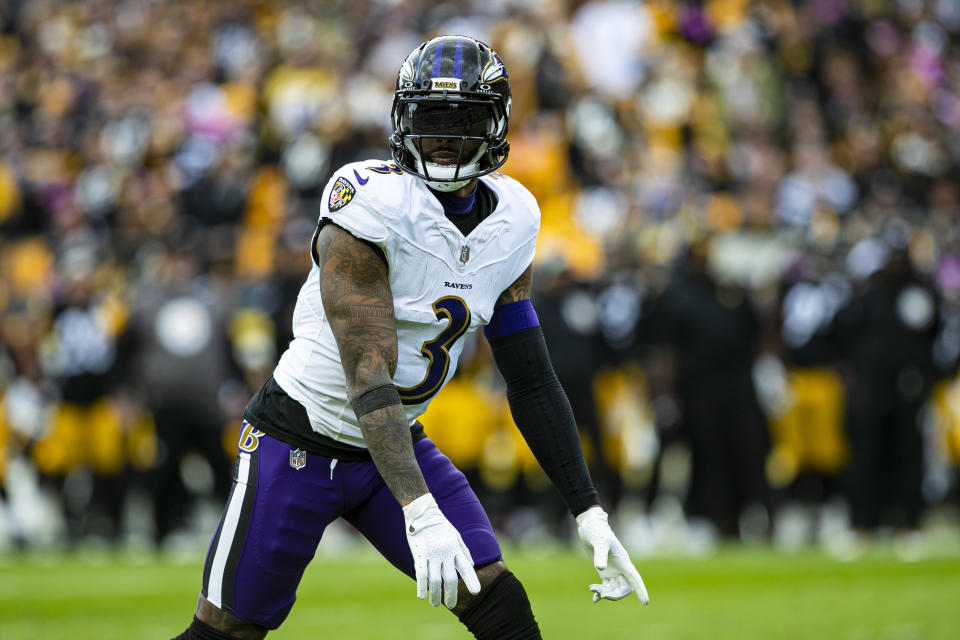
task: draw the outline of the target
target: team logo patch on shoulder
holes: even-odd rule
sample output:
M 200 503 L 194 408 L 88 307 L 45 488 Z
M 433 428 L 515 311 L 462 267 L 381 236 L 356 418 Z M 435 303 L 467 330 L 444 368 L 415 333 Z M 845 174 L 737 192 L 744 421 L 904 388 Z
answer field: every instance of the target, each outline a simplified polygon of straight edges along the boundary
M 330 212 L 334 212 L 340 210 L 352 201 L 356 194 L 356 189 L 345 177 L 338 177 L 331 190 L 328 202 L 328 207 Z

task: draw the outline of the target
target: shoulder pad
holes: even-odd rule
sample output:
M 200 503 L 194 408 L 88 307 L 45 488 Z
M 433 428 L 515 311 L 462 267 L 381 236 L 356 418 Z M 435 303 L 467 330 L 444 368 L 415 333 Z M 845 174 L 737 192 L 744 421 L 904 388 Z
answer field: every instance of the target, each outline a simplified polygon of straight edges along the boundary
M 382 217 L 382 203 L 391 201 L 392 195 L 383 191 L 391 188 L 381 180 L 374 180 L 372 176 L 377 175 L 364 168 L 368 165 L 379 168 L 383 161 L 367 161 L 347 164 L 335 171 L 326 185 L 322 196 L 320 218 L 331 221 L 361 238 L 377 243 L 383 241 L 386 235 Z
M 540 219 L 540 209 L 535 197 L 524 185 L 515 179 L 503 173 L 494 172 L 483 177 L 488 187 L 493 190 L 501 201 L 497 206 L 509 206 L 515 213 L 520 212 L 530 216 L 531 221 L 538 227 Z

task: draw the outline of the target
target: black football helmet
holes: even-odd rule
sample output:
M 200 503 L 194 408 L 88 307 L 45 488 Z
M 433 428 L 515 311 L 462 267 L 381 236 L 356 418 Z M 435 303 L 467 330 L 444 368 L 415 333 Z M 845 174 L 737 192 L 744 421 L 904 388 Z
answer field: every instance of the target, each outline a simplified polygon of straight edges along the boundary
M 389 140 L 394 161 L 405 171 L 423 178 L 432 187 L 441 191 L 454 191 L 466 185 L 472 180 L 495 170 L 506 161 L 509 147 L 506 137 L 511 103 L 511 89 L 506 69 L 498 55 L 487 45 L 469 37 L 445 35 L 421 44 L 407 57 L 399 72 L 391 113 L 394 131 Z M 428 139 L 448 141 L 448 152 L 457 153 L 456 163 L 429 162 L 423 155 L 423 142 Z

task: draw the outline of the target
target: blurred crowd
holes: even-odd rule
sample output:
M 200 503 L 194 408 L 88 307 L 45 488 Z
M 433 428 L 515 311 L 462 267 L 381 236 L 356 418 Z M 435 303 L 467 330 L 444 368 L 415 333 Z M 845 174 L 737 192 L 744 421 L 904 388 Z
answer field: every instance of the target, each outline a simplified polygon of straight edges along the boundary
M 484 2 L 289 0 L 8 0 L 0 5 L 0 540 L 4 546 L 122 542 L 134 532 L 159 546 L 196 525 L 198 504 L 219 508 L 227 491 L 241 410 L 290 340 L 291 308 L 310 265 L 308 249 L 325 180 L 339 164 L 367 158 L 388 159 L 389 112 L 398 65 L 420 41 L 441 33 L 463 33 L 491 43 L 508 65 L 513 91 L 510 158 L 504 169 L 537 195 L 543 214 L 533 296 L 560 377 L 571 399 L 598 488 L 609 508 L 634 522 L 632 543 L 670 542 L 680 526 L 689 540 L 772 539 L 795 544 L 884 531 L 919 532 L 932 510 L 957 510 L 960 453 L 960 4 L 952 0 L 488 0 Z M 485 343 L 468 344 L 460 372 L 423 418 L 428 434 L 473 480 L 501 530 L 514 539 L 563 534 L 570 521 L 512 425 Z

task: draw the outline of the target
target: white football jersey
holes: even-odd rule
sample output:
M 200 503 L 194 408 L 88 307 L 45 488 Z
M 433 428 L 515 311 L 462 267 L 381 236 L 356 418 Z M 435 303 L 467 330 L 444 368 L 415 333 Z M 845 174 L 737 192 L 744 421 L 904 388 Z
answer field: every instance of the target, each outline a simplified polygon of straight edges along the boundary
M 335 173 L 323 192 L 324 210 L 321 217 L 378 246 L 386 257 L 398 339 L 398 365 L 393 382 L 400 392 L 410 426 L 453 375 L 466 338 L 491 319 L 497 298 L 531 265 L 541 216 L 535 198 L 518 182 L 499 173 L 480 178 L 497 196 L 497 207 L 466 238 L 444 214 L 442 206 L 421 179 L 401 172 L 395 165 L 373 160 L 348 164 Z M 305 407 L 314 431 L 353 446 L 366 447 L 347 395 L 346 383 L 335 338 L 326 319 L 321 301 L 319 268 L 315 263 L 299 294 L 293 318 L 294 338 L 274 370 L 274 377 L 285 392 Z

